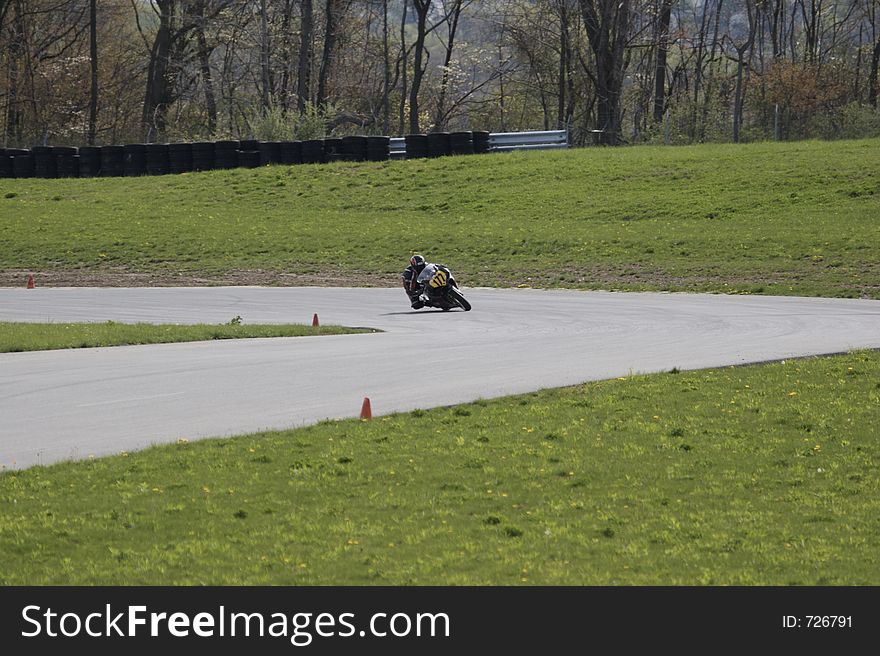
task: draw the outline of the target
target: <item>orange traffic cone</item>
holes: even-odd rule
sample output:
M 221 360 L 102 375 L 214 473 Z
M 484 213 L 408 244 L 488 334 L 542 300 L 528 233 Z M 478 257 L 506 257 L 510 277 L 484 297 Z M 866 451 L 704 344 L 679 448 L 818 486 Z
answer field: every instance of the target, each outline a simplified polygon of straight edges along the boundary
M 318 315 L 315 313 L 313 316 L 312 325 L 313 327 L 317 327 L 320 325 L 319 322 Z
M 361 420 L 368 420 L 372 419 L 371 405 L 369 397 L 365 397 L 362 406 L 360 417 Z
M 27 283 L 27 289 L 33 289 L 35 288 L 35 284 L 33 275 L 29 275 Z

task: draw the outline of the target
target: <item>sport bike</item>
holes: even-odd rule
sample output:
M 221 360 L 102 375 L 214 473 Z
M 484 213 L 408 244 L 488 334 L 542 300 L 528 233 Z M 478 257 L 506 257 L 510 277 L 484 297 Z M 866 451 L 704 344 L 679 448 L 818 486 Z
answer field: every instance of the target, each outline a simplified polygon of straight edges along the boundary
M 447 268 L 432 264 L 428 264 L 417 277 L 417 282 L 422 288 L 421 299 L 427 307 L 434 307 L 447 311 L 457 307 L 467 311 L 471 311 L 471 305 L 465 298 L 458 287 L 451 273 Z

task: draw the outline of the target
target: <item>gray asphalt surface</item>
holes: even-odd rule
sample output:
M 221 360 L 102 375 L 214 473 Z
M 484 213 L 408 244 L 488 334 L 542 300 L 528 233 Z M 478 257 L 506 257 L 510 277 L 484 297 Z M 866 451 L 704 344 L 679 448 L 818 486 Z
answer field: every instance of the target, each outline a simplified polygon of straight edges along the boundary
M 0 468 L 12 469 L 136 450 L 154 444 L 301 426 L 329 418 L 358 417 L 363 399 L 369 396 L 374 415 L 446 405 L 631 374 L 728 365 L 880 347 L 880 301 L 814 298 L 482 289 L 463 289 L 475 309 L 471 312 L 411 311 L 401 289 L 215 287 L 211 288 L 74 288 L 0 289 L 0 321 L 103 321 L 167 323 L 225 323 L 239 315 L 245 323 L 309 323 L 316 312 L 321 323 L 380 328 L 385 333 L 346 336 L 258 339 L 0 354 Z

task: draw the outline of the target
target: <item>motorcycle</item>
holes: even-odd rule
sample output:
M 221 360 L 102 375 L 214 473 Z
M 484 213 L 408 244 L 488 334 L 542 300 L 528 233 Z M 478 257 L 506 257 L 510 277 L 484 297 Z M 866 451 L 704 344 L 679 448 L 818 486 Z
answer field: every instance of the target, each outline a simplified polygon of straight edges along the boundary
M 447 311 L 457 307 L 467 311 L 471 311 L 471 305 L 465 298 L 458 287 L 450 271 L 435 264 L 428 264 L 417 277 L 417 283 L 423 288 L 421 299 L 426 307 L 434 307 Z

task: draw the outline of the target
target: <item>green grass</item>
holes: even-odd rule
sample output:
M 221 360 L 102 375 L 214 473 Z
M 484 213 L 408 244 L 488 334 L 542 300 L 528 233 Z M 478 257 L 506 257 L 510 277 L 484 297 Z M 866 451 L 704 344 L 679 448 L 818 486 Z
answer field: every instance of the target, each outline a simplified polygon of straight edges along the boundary
M 880 431 L 880 351 L 761 365 L 632 377 L 490 401 L 357 421 L 329 422 L 297 430 L 177 444 L 96 460 L 0 474 L 0 582 L 4 584 L 193 584 L 710 585 L 880 585 Z
M 145 323 L 127 324 L 110 321 L 103 323 L 48 323 L 0 322 L 0 352 L 13 352 L 60 349 L 197 341 L 204 340 L 332 335 L 373 332 L 369 329 L 354 329 L 337 326 L 320 326 L 316 327 L 294 324 L 270 325 L 244 325 L 237 318 L 226 324 L 215 325 L 207 324 L 184 325 L 170 324 L 149 324 Z
M 232 272 L 263 270 L 260 284 L 285 283 L 284 273 L 363 286 L 394 284 L 410 253 L 417 250 L 450 266 L 464 285 L 478 285 L 671 290 L 880 298 L 880 139 L 859 141 L 772 143 L 531 152 L 376 163 L 281 166 L 156 177 L 67 180 L 4 180 L 0 192 L 0 258 L 9 284 L 24 284 L 21 272 L 48 272 L 63 283 L 64 276 L 129 273 L 182 274 L 218 279 Z

